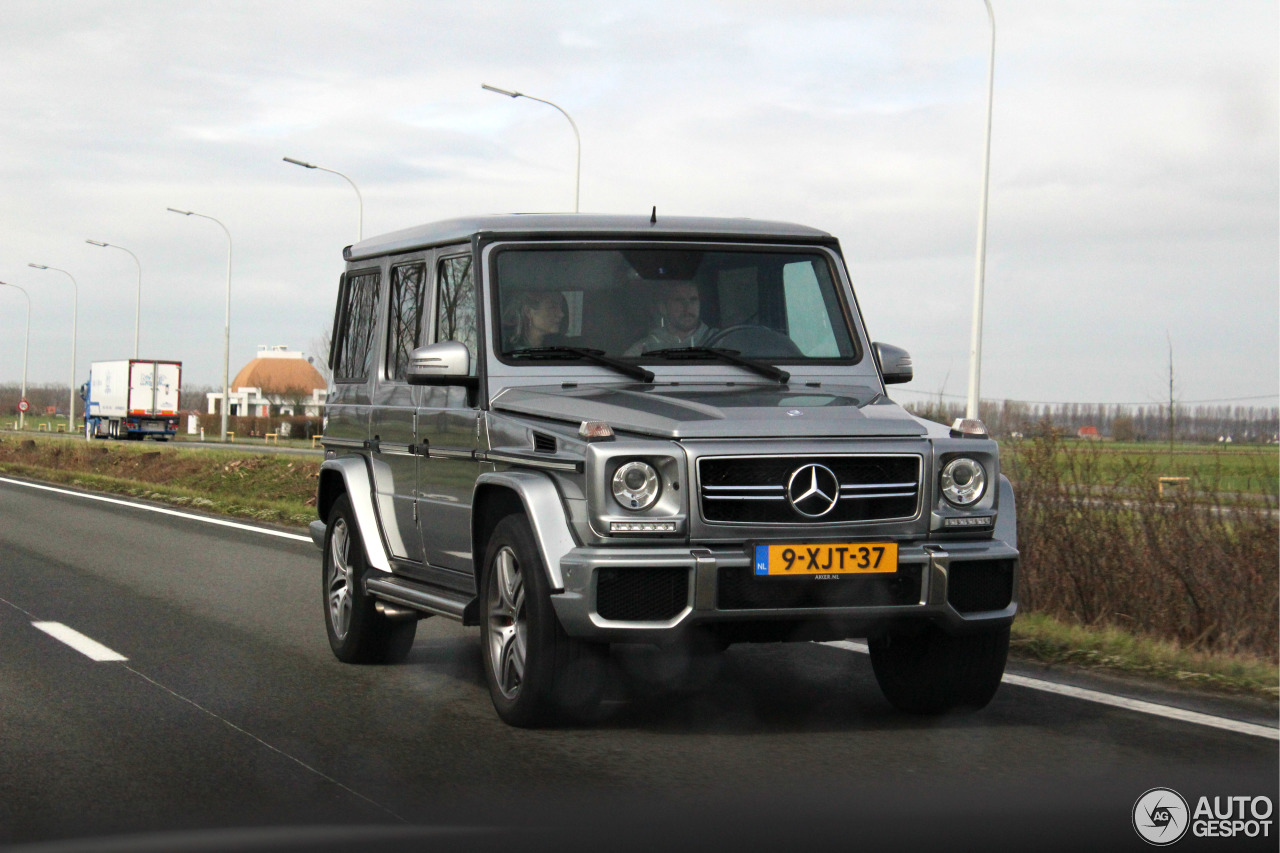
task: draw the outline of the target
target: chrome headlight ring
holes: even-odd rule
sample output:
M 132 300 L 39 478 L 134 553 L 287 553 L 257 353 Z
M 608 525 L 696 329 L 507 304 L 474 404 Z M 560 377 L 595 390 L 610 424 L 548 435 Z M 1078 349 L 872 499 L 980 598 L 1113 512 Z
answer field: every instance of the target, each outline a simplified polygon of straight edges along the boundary
M 640 460 L 633 460 L 620 465 L 611 479 L 612 494 L 620 506 L 632 511 L 643 511 L 652 506 L 657 500 L 661 491 L 661 478 L 653 466 Z
M 951 503 L 959 507 L 968 507 L 978 502 L 985 492 L 987 478 L 985 470 L 981 463 L 972 458 L 962 456 L 952 460 L 945 465 L 940 475 L 939 482 L 943 496 Z

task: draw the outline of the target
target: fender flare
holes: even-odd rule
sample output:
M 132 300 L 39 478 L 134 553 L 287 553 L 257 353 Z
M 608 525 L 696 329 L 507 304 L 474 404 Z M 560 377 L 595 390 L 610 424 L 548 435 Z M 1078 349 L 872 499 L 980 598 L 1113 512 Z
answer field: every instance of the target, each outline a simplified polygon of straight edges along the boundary
M 999 478 L 998 509 L 996 524 L 994 532 L 995 538 L 1005 542 L 1011 547 L 1017 549 L 1017 514 L 1015 497 L 1011 483 L 1007 477 L 1001 474 Z
M 483 473 L 477 480 L 476 493 L 487 487 L 496 487 L 512 492 L 517 496 L 532 527 L 553 593 L 561 592 L 565 587 L 560 562 L 578 544 L 568 523 L 559 492 L 550 478 L 540 473 L 516 470 Z M 472 511 L 472 538 L 479 551 L 482 544 L 476 526 L 479 513 Z M 482 555 L 477 554 L 477 575 Z
M 345 456 L 326 460 L 320 465 L 321 489 L 326 481 L 326 472 L 335 472 L 342 478 L 344 490 L 348 496 L 370 567 L 383 572 L 391 573 L 391 564 L 381 536 L 381 531 L 373 501 L 373 485 L 367 462 L 363 456 Z M 321 493 L 317 502 L 317 510 L 322 513 L 330 501 Z

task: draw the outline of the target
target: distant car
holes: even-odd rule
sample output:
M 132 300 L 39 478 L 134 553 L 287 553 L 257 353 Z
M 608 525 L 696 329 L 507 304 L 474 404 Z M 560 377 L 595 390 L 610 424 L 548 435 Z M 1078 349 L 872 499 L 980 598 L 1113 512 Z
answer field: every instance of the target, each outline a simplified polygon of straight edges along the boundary
M 567 215 L 509 215 L 450 220 L 370 239 L 347 248 L 333 326 L 332 373 L 313 538 L 322 551 L 326 626 L 335 655 L 347 662 L 398 661 L 408 656 L 419 617 L 439 614 L 480 628 L 488 687 L 500 718 L 516 726 L 540 725 L 586 713 L 599 701 L 609 643 L 688 644 L 709 655 L 731 643 L 867 638 L 876 677 L 888 701 L 903 711 L 930 713 L 987 705 L 1000 683 L 1017 602 L 1014 494 L 1000 471 L 997 447 L 977 420 L 945 427 L 915 418 L 887 397 L 886 385 L 911 380 L 911 360 L 903 350 L 869 341 L 836 238 L 808 227 L 750 220 Z

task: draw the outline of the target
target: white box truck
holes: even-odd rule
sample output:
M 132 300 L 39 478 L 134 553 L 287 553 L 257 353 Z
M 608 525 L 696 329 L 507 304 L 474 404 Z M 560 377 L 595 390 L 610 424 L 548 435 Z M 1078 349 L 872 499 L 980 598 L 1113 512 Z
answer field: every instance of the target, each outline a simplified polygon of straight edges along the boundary
M 182 363 L 174 361 L 132 360 L 95 362 L 91 364 L 90 380 L 81 388 L 84 401 L 86 438 L 101 437 L 140 440 L 148 436 L 163 441 L 176 434 L 179 420 L 179 394 Z

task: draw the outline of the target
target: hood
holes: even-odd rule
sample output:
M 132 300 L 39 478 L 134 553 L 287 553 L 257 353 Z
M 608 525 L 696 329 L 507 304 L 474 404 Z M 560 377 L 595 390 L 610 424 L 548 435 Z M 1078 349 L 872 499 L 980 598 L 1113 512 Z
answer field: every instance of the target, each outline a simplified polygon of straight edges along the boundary
M 674 439 L 800 437 L 909 437 L 926 435 L 926 428 L 902 408 L 873 389 L 862 386 L 832 386 L 798 389 L 748 385 L 636 385 L 624 387 L 595 385 L 566 388 L 560 385 L 505 388 L 490 403 L 494 410 L 576 424 L 584 420 L 607 421 L 615 431 Z

